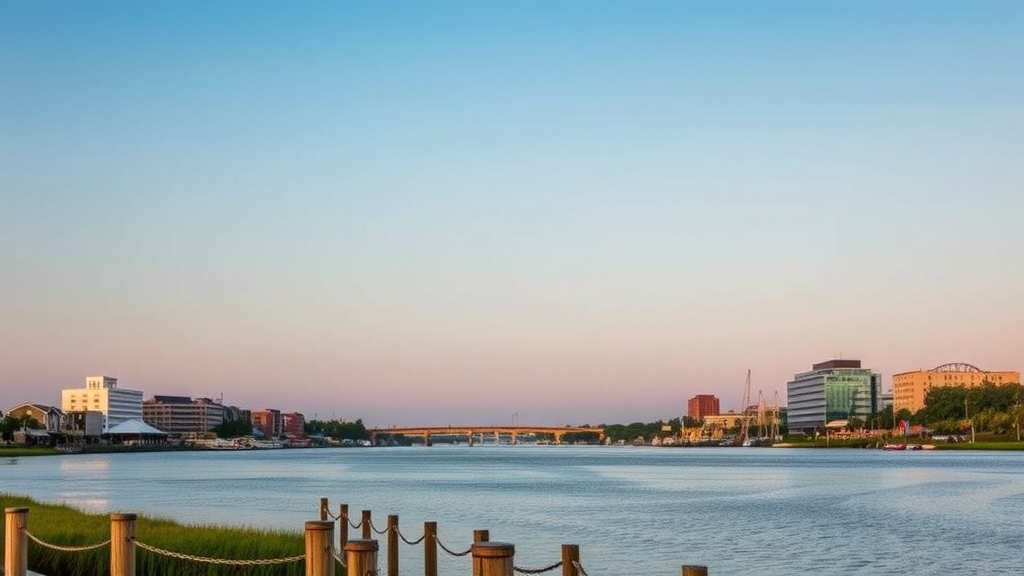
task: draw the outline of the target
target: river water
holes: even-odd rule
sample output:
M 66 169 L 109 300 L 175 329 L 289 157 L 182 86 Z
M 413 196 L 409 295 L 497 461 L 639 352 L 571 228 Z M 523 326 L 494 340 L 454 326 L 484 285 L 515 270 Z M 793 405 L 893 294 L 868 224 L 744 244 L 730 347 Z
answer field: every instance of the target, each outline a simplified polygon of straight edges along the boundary
M 376 526 L 385 527 L 387 514 L 399 514 L 401 532 L 411 541 L 422 535 L 423 521 L 437 521 L 440 541 L 455 552 L 468 549 L 474 529 L 489 529 L 491 540 L 514 543 L 516 567 L 541 568 L 560 560 L 560 543 L 580 545 L 582 565 L 591 576 L 677 576 L 683 564 L 707 565 L 711 576 L 774 575 L 983 575 L 1024 573 L 1024 454 L 1013 452 L 892 452 L 845 449 L 678 448 L 549 446 L 436 446 L 430 447 L 150 453 L 19 458 L 0 461 L 0 491 L 95 512 L 134 512 L 174 519 L 187 524 L 241 525 L 301 532 L 305 521 L 318 519 L 319 498 L 328 497 L 333 512 L 346 502 L 355 521 L 361 510 L 372 510 Z M 422 546 L 400 545 L 402 575 L 422 574 Z M 440 573 L 451 576 L 472 574 L 470 561 L 440 553 Z

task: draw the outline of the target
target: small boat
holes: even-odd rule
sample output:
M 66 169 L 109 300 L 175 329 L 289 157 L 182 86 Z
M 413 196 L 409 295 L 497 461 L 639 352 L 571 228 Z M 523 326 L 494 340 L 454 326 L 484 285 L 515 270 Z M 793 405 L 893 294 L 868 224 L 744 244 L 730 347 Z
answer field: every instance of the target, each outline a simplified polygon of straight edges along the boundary
M 884 445 L 882 449 L 886 451 L 899 451 L 906 450 L 907 448 L 906 444 L 899 443 L 901 444 L 888 444 Z

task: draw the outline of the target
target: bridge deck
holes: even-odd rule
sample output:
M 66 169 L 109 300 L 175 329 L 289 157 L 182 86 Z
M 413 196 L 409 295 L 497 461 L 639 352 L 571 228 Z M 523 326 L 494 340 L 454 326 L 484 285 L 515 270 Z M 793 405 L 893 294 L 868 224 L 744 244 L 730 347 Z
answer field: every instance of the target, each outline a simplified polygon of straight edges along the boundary
M 429 436 L 434 435 L 464 435 L 471 439 L 474 434 L 506 434 L 514 438 L 521 434 L 549 434 L 554 436 L 556 443 L 560 443 L 562 435 L 569 433 L 580 433 L 597 434 L 599 441 L 603 441 L 605 433 L 604 428 L 588 427 L 576 427 L 566 426 L 562 427 L 544 426 L 497 426 L 439 426 L 375 428 L 367 431 L 375 438 L 379 435 L 415 435 L 424 437 L 425 442 L 429 443 Z

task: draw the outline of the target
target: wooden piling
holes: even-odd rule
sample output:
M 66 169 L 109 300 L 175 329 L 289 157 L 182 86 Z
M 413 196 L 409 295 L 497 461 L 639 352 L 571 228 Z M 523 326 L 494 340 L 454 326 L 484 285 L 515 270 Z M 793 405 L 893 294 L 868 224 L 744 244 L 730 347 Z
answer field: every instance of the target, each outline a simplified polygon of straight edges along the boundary
M 437 522 L 424 522 L 424 576 L 438 576 L 438 564 L 437 541 L 436 535 L 437 531 Z
M 346 504 L 340 504 L 339 511 L 339 550 L 344 550 L 345 546 L 348 541 L 349 529 L 349 506 Z
M 578 545 L 564 544 L 561 547 L 562 571 L 563 576 L 580 576 L 577 566 L 580 558 Z
M 473 543 L 488 542 L 489 540 L 489 530 L 485 529 L 478 529 L 473 532 Z
M 137 515 L 130 513 L 123 514 L 111 514 L 111 521 L 110 560 L 111 576 L 136 576 L 136 563 L 135 544 L 134 540 Z
M 376 540 L 364 539 L 359 540 L 352 540 L 347 543 L 345 549 L 347 572 L 347 576 L 378 576 L 377 570 L 378 544 Z
M 334 533 L 334 523 L 330 521 L 306 521 L 305 526 L 305 576 L 335 576 L 335 562 L 332 552 Z
M 329 507 L 328 498 L 320 498 L 320 521 L 324 521 L 328 520 L 328 513 Z
M 399 554 L 398 515 L 388 515 L 387 546 L 387 572 L 388 576 L 399 576 Z
M 372 539 L 372 515 L 371 510 L 362 510 L 361 521 L 361 529 L 362 539 L 367 540 Z
M 507 543 L 506 542 L 477 542 L 472 545 L 473 571 L 473 576 L 514 576 L 513 560 L 514 554 L 514 545 Z
M 683 565 L 681 568 L 681 576 L 708 576 L 708 569 L 706 566 L 694 565 Z
M 28 514 L 29 509 L 25 507 L 5 508 L 5 535 L 4 576 L 27 576 L 27 554 L 28 548 L 27 544 Z

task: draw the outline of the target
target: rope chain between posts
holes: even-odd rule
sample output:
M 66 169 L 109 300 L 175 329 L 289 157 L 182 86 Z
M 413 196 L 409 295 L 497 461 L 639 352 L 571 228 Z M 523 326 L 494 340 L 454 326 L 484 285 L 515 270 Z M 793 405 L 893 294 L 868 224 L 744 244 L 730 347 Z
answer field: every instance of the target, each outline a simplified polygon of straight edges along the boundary
M 33 534 L 23 526 L 20 526 L 20 528 L 30 540 L 44 547 L 54 550 L 64 552 L 80 552 L 98 549 L 110 544 L 111 540 L 109 539 L 98 544 L 78 546 L 62 546 L 46 542 L 42 540 Z
M 211 564 L 238 566 L 262 566 L 283 564 L 301 561 L 305 559 L 305 555 L 301 555 L 289 557 L 272 559 L 238 560 L 214 558 L 196 556 L 165 550 L 139 541 L 133 537 L 129 537 L 129 540 L 142 549 L 156 554 L 178 559 Z
M 556 569 L 562 566 L 563 563 L 560 559 L 559 561 L 549 566 L 542 568 L 534 569 L 518 567 L 519 566 L 513 566 L 513 571 L 522 574 L 528 574 L 528 575 L 545 573 Z
M 334 558 L 342 567 L 347 569 L 347 564 L 343 556 L 339 555 L 338 550 L 332 545 L 330 549 L 330 553 Z
M 424 540 L 427 535 L 425 531 L 417 540 L 413 541 L 409 540 L 402 532 L 399 528 L 396 527 L 397 534 L 399 535 L 400 539 L 408 545 L 413 546 L 417 545 L 424 541 Z
M 573 560 L 574 567 L 575 567 L 580 576 L 589 576 L 589 575 L 582 565 L 578 560 Z
M 337 520 L 341 517 L 334 514 L 333 514 L 327 506 L 322 506 L 321 511 L 327 515 L 327 516 L 333 520 Z
M 456 557 L 460 557 L 468 555 L 472 552 L 472 547 L 463 552 L 455 552 L 449 549 L 440 539 L 435 536 L 435 540 L 438 545 L 443 551 L 452 556 Z
M 353 522 L 348 514 L 343 514 L 341 517 L 347 522 L 352 529 L 359 529 L 362 524 L 362 520 L 358 523 Z
M 389 529 L 388 526 L 381 530 L 378 530 L 371 519 L 369 521 L 369 525 L 372 531 L 379 535 L 383 535 L 387 533 Z

